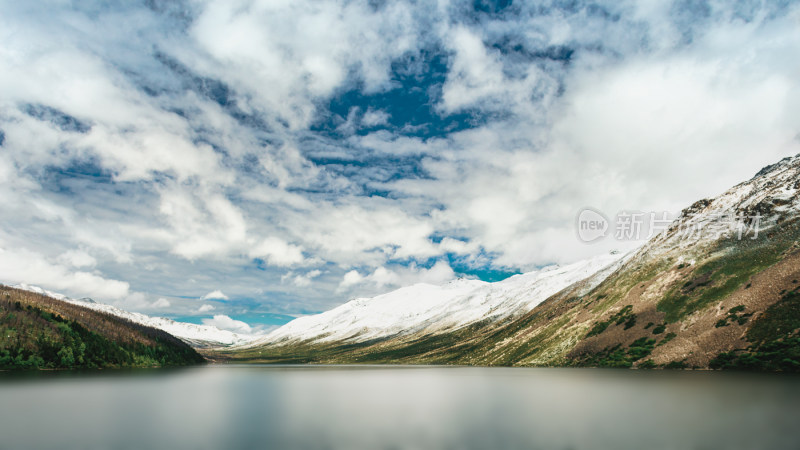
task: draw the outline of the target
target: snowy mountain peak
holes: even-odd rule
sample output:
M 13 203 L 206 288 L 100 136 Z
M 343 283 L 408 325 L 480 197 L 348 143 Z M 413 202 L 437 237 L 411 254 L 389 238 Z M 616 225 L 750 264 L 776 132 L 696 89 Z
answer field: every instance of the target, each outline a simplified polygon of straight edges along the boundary
M 715 198 L 699 200 L 683 210 L 677 220 L 671 224 L 667 231 L 649 242 L 641 249 L 641 254 L 659 254 L 676 249 L 699 248 L 716 242 L 723 238 L 751 238 L 790 218 L 795 217 L 800 211 L 800 154 L 764 167 L 752 178 L 729 189 Z
M 550 266 L 537 271 L 513 276 L 500 282 L 490 283 L 478 280 L 458 279 L 442 285 L 416 284 L 370 298 L 354 299 L 324 313 L 298 318 L 281 327 L 249 345 L 284 345 L 296 343 L 359 342 L 417 333 L 432 334 L 460 328 L 487 319 L 500 319 L 514 317 L 527 313 L 544 300 L 579 281 L 585 280 L 613 265 L 623 257 L 618 254 L 610 254 L 564 266 Z
M 706 199 L 698 201 L 683 211 L 681 218 L 686 219 L 696 216 L 727 212 L 749 216 L 759 215 L 766 220 L 774 220 L 785 213 L 798 210 L 800 203 L 800 154 L 792 157 L 787 157 L 776 163 L 763 168 L 752 178 L 731 188 L 715 199 Z

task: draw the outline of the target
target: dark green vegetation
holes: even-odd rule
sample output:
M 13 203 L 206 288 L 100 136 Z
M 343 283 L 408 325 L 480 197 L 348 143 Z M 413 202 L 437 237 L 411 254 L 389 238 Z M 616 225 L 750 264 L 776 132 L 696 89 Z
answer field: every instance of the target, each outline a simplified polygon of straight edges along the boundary
M 677 334 L 673 332 L 668 332 L 664 337 L 657 345 L 660 346 L 667 344 L 669 342 L 677 336 Z
M 611 324 L 620 325 L 624 324 L 624 329 L 626 330 L 636 325 L 636 315 L 632 313 L 632 305 L 627 305 L 618 312 L 609 317 L 609 319 L 605 321 L 596 322 L 592 329 L 588 332 L 587 337 L 595 336 L 606 330 Z
M 684 360 L 676 361 L 672 361 L 663 366 L 666 369 L 685 369 L 689 367 L 685 359 Z
M 186 344 L 165 332 L 133 323 L 120 318 L 94 311 L 31 292 L 0 286 L 0 369 L 62 369 L 178 366 L 203 363 L 204 358 Z
M 739 305 L 730 309 L 726 317 L 722 319 L 719 319 L 715 325 L 716 328 L 727 326 L 731 323 L 737 323 L 741 325 L 745 324 L 754 313 L 749 313 L 737 314 L 742 312 L 746 309 L 744 305 Z
M 583 355 L 577 358 L 573 361 L 573 365 L 581 367 L 605 367 L 628 368 L 632 367 L 634 363 L 650 355 L 655 345 L 656 340 L 645 337 L 641 337 L 626 347 L 621 344 L 617 344 L 612 347 L 608 347 L 598 352 Z M 655 368 L 656 366 L 652 360 L 648 360 L 647 362 L 639 366 L 643 368 Z
M 709 363 L 710 367 L 717 369 L 762 370 L 800 372 L 800 294 L 797 290 L 793 290 L 783 296 L 781 300 L 771 306 L 760 316 L 754 322 L 747 333 L 747 340 L 752 344 L 746 349 L 721 353 Z

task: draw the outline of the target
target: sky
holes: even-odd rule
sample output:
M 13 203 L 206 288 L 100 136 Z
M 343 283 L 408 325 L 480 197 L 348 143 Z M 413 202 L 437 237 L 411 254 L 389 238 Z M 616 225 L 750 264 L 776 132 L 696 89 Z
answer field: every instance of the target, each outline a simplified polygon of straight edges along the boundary
M 89 297 L 130 310 L 256 333 L 300 315 L 324 311 L 354 297 L 373 295 L 419 282 L 443 283 L 461 276 L 492 281 L 553 264 L 564 264 L 637 244 L 608 239 L 589 245 L 576 237 L 575 216 L 587 205 L 610 216 L 624 210 L 677 212 L 700 198 L 711 197 L 752 176 L 762 167 L 800 150 L 800 5 L 790 1 L 417 1 L 224 0 L 48 1 L 0 1 L 0 283 L 27 283 L 76 297 Z

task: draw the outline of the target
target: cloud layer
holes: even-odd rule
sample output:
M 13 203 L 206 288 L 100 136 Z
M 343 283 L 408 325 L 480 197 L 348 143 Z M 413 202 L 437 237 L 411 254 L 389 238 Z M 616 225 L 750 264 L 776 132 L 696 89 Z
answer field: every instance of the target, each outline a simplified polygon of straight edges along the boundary
M 578 259 L 620 246 L 614 241 L 587 246 L 575 238 L 573 222 L 579 208 L 589 205 L 612 214 L 622 209 L 676 211 L 699 198 L 715 195 L 781 157 L 800 151 L 800 62 L 789 56 L 800 53 L 800 8 L 784 2 L 530 2 L 523 5 L 479 2 L 255 1 L 151 1 L 79 7 L 62 2 L 3 2 L 0 12 L 0 282 L 37 284 L 77 296 L 90 296 L 133 309 L 177 315 L 217 314 L 208 321 L 270 313 L 301 314 L 325 309 L 355 295 L 365 295 L 416 282 L 442 282 L 460 275 L 490 277 Z

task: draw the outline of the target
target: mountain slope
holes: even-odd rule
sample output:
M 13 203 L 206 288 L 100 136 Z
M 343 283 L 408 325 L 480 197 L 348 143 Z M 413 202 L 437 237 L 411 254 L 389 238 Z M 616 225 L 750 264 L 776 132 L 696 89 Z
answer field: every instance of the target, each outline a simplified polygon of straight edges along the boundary
M 421 333 L 427 334 L 453 330 L 487 319 L 499 320 L 521 315 L 529 311 L 539 302 L 562 289 L 607 267 L 619 259 L 620 255 L 606 255 L 563 267 L 550 267 L 534 272 L 515 276 L 497 283 L 460 279 L 441 286 L 418 284 L 372 298 L 355 299 L 325 313 L 299 318 L 272 332 L 252 345 L 270 344 L 346 342 L 355 343 Z
M 89 309 L 33 292 L 0 285 L 0 369 L 52 369 L 144 367 L 186 365 L 203 363 L 205 359 L 185 343 L 164 331 L 134 323 L 118 317 Z
M 227 352 L 223 356 L 244 361 L 346 363 L 358 362 L 505 365 L 575 365 L 579 366 L 741 368 L 793 371 L 800 364 L 798 338 L 800 323 L 798 285 L 800 278 L 800 155 L 762 169 L 751 179 L 736 186 L 714 199 L 701 200 L 687 208 L 668 229 L 632 254 L 584 279 L 578 278 L 543 297 L 529 296 L 530 310 L 512 308 L 516 314 L 494 316 L 487 314 L 458 326 L 431 328 L 410 327 L 405 332 L 362 339 L 300 339 L 270 340 L 289 330 L 279 330 L 256 345 Z M 501 291 L 495 306 L 502 308 L 509 304 L 526 303 L 524 290 L 519 292 L 520 298 L 512 298 Z M 343 316 L 329 324 L 331 328 L 347 322 Z M 328 336 L 338 336 L 334 329 L 328 329 Z M 402 320 L 393 328 L 403 329 Z
M 791 312 L 792 307 L 780 306 L 793 302 L 800 277 L 800 226 L 798 222 L 800 206 L 800 158 L 792 157 L 762 169 L 755 177 L 734 187 L 715 199 L 702 200 L 687 208 L 667 232 L 648 243 L 631 261 L 631 265 L 608 279 L 587 302 L 592 311 L 603 314 L 592 323 L 592 330 L 568 355 L 572 363 L 593 365 L 660 365 L 710 367 L 725 367 L 717 360 L 720 354 L 731 352 L 736 355 L 758 354 L 762 346 L 795 339 L 800 325 L 783 327 L 771 325 L 770 317 L 775 308 Z M 615 326 L 603 327 L 614 314 L 636 316 L 639 324 L 626 330 Z M 752 329 L 770 329 L 769 339 L 757 343 L 752 334 Z M 760 226 L 758 234 L 753 229 L 739 237 L 738 230 L 752 225 L 756 216 Z M 648 357 L 636 358 L 637 352 L 628 353 L 632 346 L 650 351 Z M 773 363 L 752 363 L 752 368 L 778 369 Z M 747 216 L 742 228 L 730 216 Z M 790 350 L 785 359 L 793 361 Z M 781 368 L 790 371 L 792 363 Z
M 255 339 L 257 336 L 243 335 L 220 329 L 216 327 L 175 321 L 167 318 L 149 316 L 139 313 L 125 311 L 110 305 L 99 303 L 87 298 L 81 299 L 73 299 L 60 294 L 48 291 L 36 286 L 21 284 L 13 287 L 20 289 L 27 290 L 90 309 L 115 316 L 138 324 L 162 330 L 180 339 L 195 348 L 211 348 L 245 344 Z
M 266 357 L 285 362 L 349 362 L 354 361 L 401 362 L 391 353 L 395 347 L 413 346 L 422 338 L 424 348 L 433 347 L 427 340 L 448 339 L 453 336 L 469 335 L 488 324 L 509 323 L 527 315 L 540 303 L 563 289 L 581 282 L 590 288 L 598 283 L 624 260 L 622 255 L 610 254 L 562 267 L 548 267 L 538 271 L 514 276 L 501 282 L 487 283 L 471 280 L 459 280 L 444 286 L 418 285 L 402 289 L 370 299 L 357 299 L 325 313 L 297 319 L 248 346 L 234 349 L 223 354 L 241 359 Z M 415 350 L 406 350 L 402 352 L 416 358 Z M 337 356 L 331 359 L 326 356 L 330 351 Z

